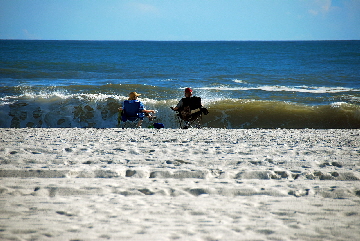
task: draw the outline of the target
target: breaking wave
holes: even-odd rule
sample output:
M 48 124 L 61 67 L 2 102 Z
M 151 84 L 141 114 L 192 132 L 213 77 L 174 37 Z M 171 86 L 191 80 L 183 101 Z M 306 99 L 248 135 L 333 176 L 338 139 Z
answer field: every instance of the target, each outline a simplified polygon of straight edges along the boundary
M 203 105 L 211 112 L 202 118 L 203 126 L 213 128 L 321 128 L 327 129 L 344 128 L 360 128 L 360 105 L 342 102 L 335 102 L 324 105 L 308 105 L 282 101 L 257 100 L 249 99 L 215 98 L 209 99 L 203 97 Z M 20 95 L 8 96 L 1 98 L 0 107 L 0 128 L 23 128 L 27 127 L 40 128 L 117 128 L 118 108 L 127 97 L 123 95 L 94 93 L 84 93 L 72 94 L 62 91 L 45 92 L 41 93 L 32 93 L 28 92 Z M 176 105 L 178 99 L 174 98 L 141 98 L 147 109 L 157 109 L 156 121 L 164 124 L 165 128 L 178 128 L 176 114 L 168 107 Z M 149 124 L 145 122 L 143 128 Z

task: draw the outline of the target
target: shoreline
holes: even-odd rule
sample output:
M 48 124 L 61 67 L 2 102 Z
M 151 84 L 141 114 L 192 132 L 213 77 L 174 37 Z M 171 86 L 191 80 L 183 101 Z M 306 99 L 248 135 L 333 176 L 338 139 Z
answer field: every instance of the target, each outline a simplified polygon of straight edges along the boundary
M 0 201 L 1 205 L 0 238 L 6 240 L 16 239 L 49 240 L 258 240 L 355 240 L 360 234 L 360 130 L 356 129 L 179 129 L 117 129 L 46 128 L 38 129 L 0 129 Z

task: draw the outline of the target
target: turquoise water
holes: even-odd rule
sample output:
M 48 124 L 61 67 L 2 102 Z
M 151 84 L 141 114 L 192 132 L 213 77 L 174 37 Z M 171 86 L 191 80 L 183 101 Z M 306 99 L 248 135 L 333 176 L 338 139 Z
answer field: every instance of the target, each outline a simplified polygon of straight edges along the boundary
M 360 128 L 360 41 L 267 41 L 185 42 L 120 41 L 32 41 L 2 40 L 0 44 L 0 127 L 96 127 L 100 128 L 117 127 L 117 108 L 132 90 L 142 93 L 141 99 L 149 109 L 157 109 L 158 121 L 164 123 L 166 128 L 177 128 L 175 117 L 169 107 L 175 105 L 183 95 L 183 88 L 190 87 L 194 89 L 194 94 L 201 97 L 210 114 L 203 118 L 204 126 L 211 127 L 240 128 Z

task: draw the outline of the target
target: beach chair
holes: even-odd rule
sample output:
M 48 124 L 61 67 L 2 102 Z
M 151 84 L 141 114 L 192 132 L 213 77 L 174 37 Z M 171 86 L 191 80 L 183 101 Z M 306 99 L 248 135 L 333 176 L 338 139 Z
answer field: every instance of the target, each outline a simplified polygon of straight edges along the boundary
M 200 97 L 193 96 L 193 97 L 188 98 L 184 98 L 182 99 L 183 103 L 183 107 L 177 111 L 177 117 L 179 124 L 180 128 L 185 129 L 192 127 L 195 128 L 201 128 L 201 124 L 202 116 L 203 114 L 207 115 L 208 113 L 207 109 L 202 106 Z
M 118 125 L 123 128 L 127 127 L 137 127 L 137 126 L 140 121 L 140 125 L 145 115 L 146 114 L 141 111 L 144 110 L 144 106 L 142 104 L 139 100 L 125 100 L 123 104 L 123 109 L 120 114 L 118 120 Z

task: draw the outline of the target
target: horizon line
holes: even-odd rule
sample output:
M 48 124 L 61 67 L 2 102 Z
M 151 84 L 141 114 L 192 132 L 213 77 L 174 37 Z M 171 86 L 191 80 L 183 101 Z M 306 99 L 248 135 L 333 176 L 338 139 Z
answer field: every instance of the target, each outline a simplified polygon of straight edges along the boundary
M 131 42 L 251 42 L 249 41 L 256 42 L 277 42 L 296 41 L 326 41 L 359 41 L 360 39 L 336 39 L 338 40 L 333 39 L 313 40 L 302 40 L 298 39 L 290 40 L 91 40 L 81 39 L 77 40 L 71 39 L 1 39 L 0 37 L 0 41 L 7 41 L 5 40 L 12 41 L 95 41 L 107 41 L 112 42 L 110 41 L 116 42 L 114 41 Z

